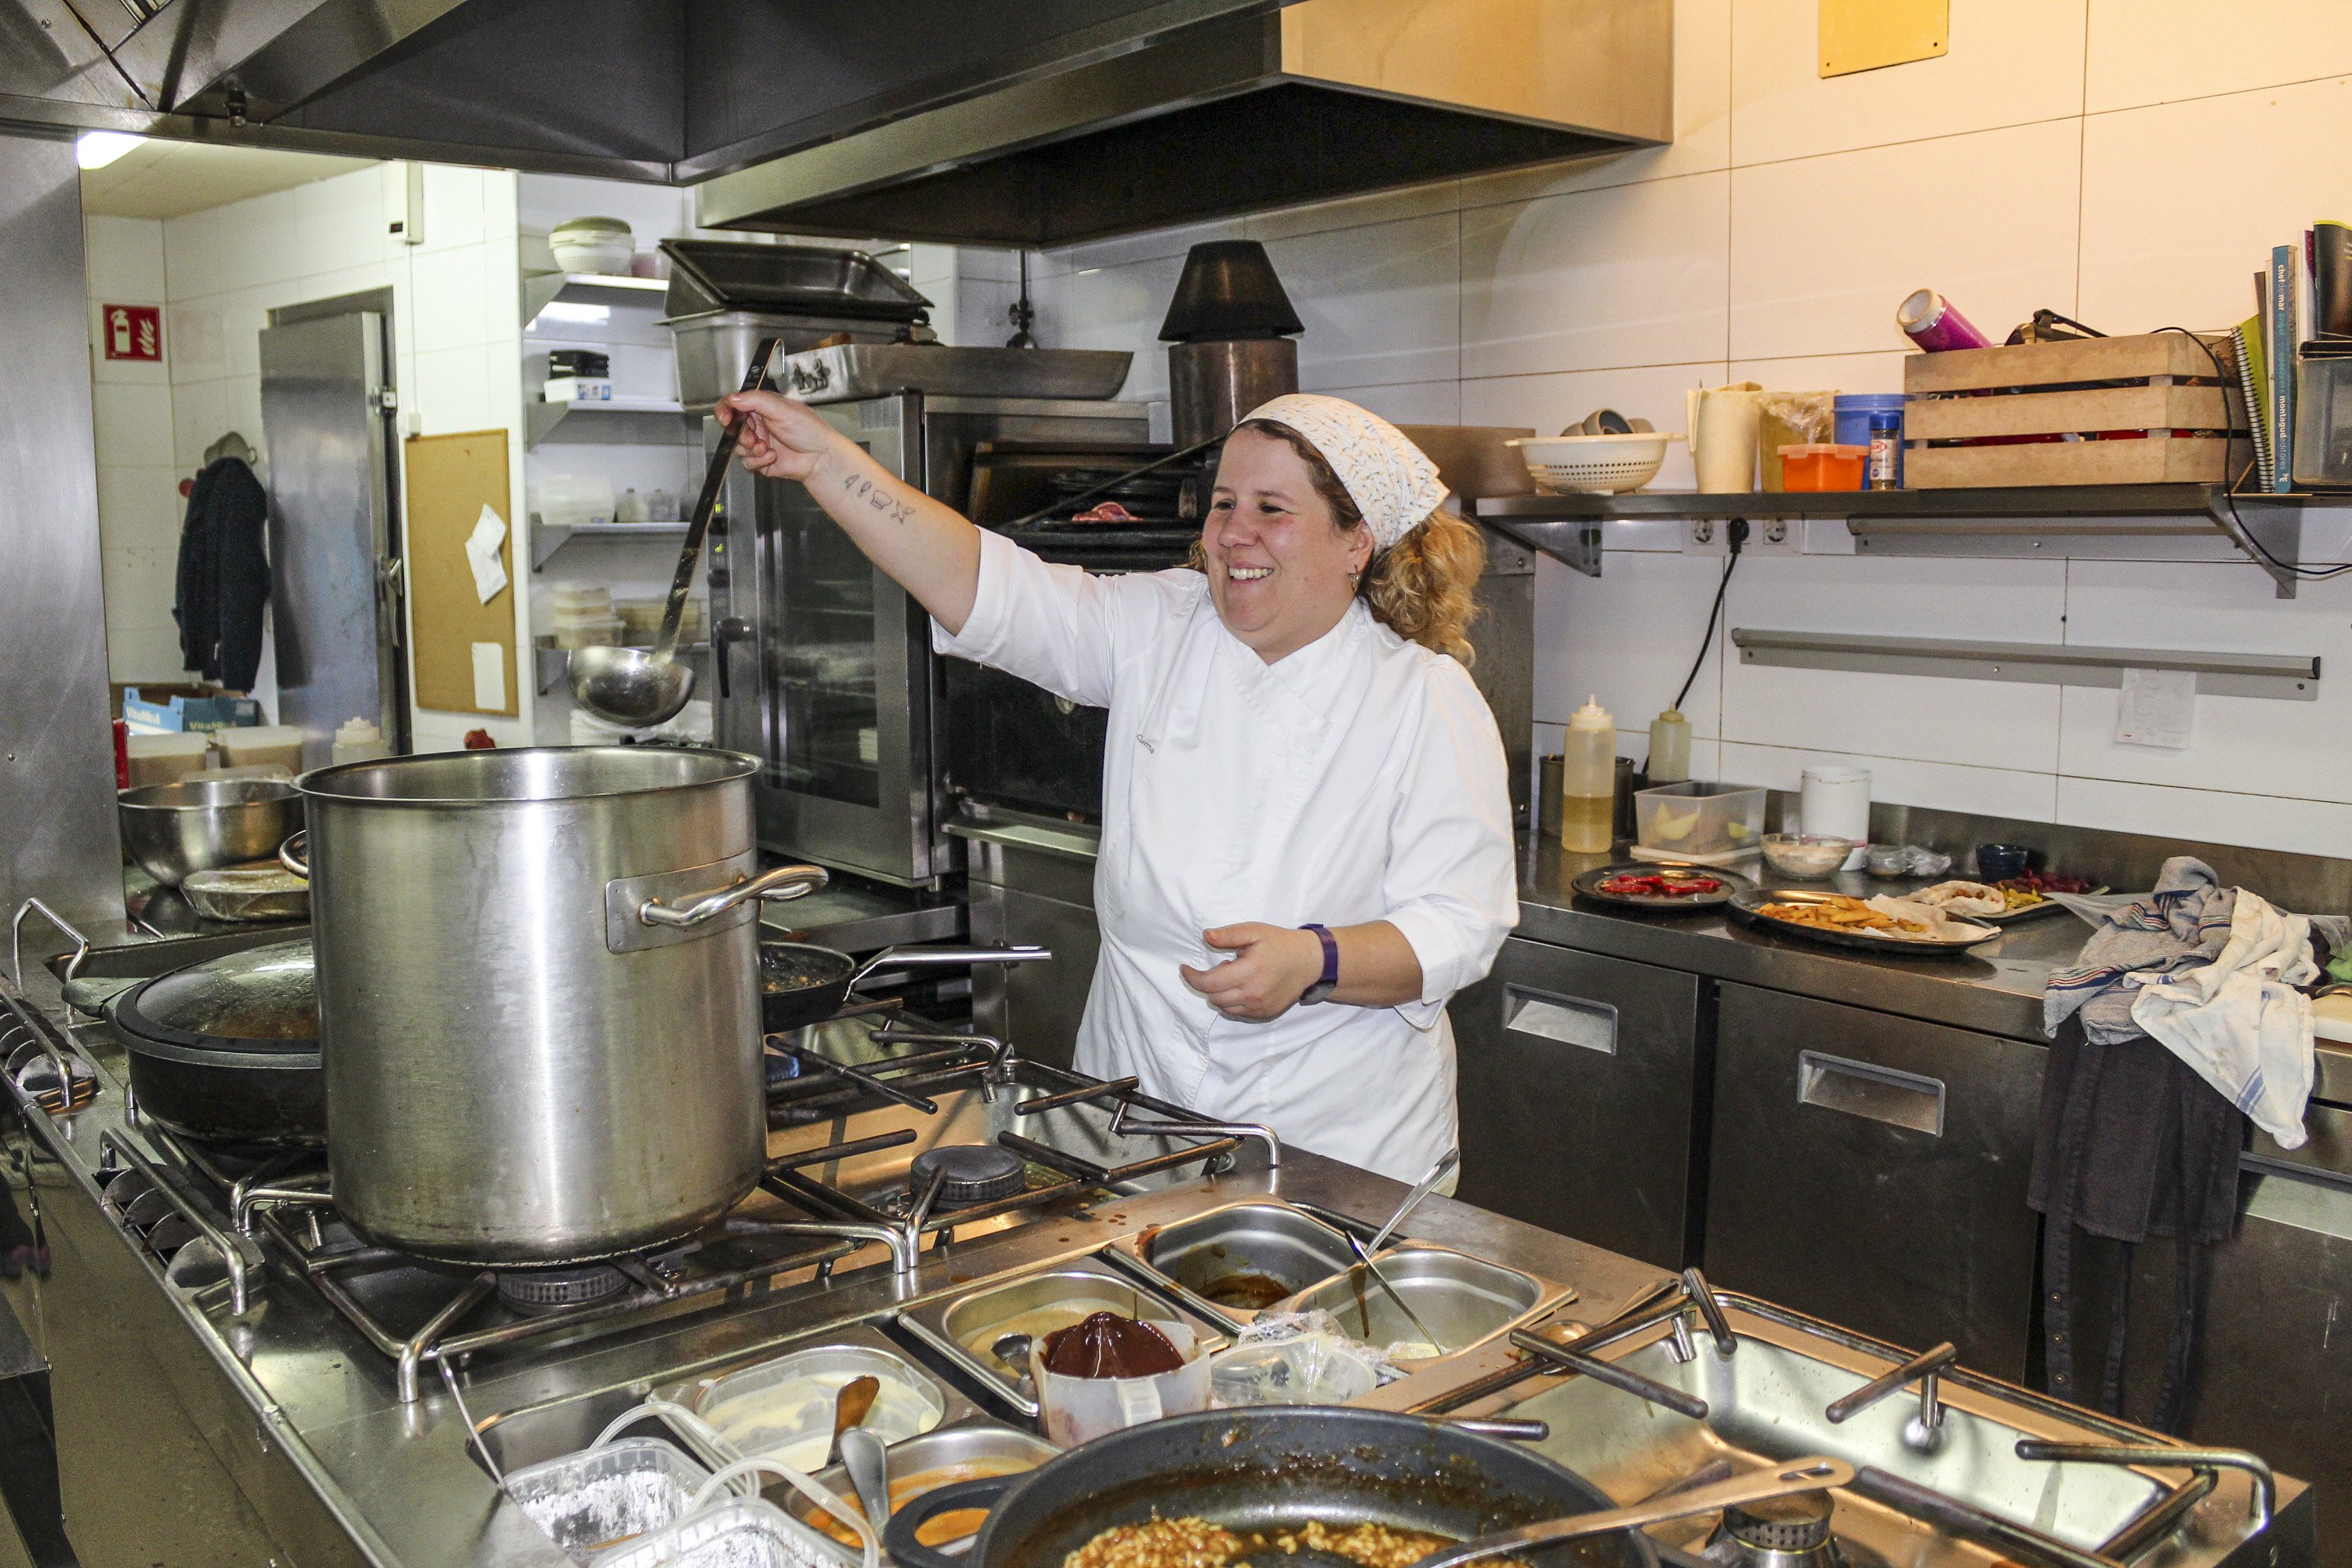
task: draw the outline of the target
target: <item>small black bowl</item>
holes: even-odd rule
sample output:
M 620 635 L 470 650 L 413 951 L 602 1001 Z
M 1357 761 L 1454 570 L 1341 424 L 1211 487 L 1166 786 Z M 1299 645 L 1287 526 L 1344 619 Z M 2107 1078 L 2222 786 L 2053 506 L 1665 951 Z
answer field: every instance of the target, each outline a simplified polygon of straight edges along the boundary
M 2032 853 L 2026 847 L 2006 844 L 1979 845 L 1975 851 L 1976 870 L 1979 881 L 1992 883 L 2021 876 L 2028 869 Z

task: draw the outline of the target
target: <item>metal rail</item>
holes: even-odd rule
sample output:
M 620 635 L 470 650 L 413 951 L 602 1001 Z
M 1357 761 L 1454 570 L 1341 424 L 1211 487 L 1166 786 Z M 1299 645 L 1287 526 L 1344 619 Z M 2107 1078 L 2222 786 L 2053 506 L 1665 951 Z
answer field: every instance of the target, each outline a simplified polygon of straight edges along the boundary
M 221 1257 L 229 1277 L 232 1312 L 241 1317 L 250 1304 L 248 1271 L 259 1269 L 263 1262 L 249 1239 L 223 1233 L 178 1190 L 163 1171 L 134 1146 L 127 1136 L 109 1127 L 100 1131 L 101 1153 L 110 1151 L 121 1156 L 172 1205 Z

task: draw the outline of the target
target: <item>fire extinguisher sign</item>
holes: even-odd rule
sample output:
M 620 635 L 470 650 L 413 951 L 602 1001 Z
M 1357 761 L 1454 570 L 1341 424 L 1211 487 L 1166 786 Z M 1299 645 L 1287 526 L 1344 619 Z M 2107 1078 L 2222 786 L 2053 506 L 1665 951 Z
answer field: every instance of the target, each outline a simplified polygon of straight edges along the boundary
M 108 360 L 160 363 L 163 357 L 161 307 L 147 305 L 105 304 L 101 306 L 104 358 Z

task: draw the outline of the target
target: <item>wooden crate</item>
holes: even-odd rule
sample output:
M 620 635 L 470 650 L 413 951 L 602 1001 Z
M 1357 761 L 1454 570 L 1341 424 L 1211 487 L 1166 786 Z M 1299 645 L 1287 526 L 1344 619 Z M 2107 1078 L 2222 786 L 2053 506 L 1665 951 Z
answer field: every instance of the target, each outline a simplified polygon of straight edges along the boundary
M 2243 442 L 2206 436 L 1960 446 L 1931 444 L 2004 437 L 2182 430 L 2242 432 L 2247 426 L 2236 392 L 2213 384 L 2215 365 L 2200 344 L 2180 332 L 1913 355 L 1906 361 L 1906 484 L 1921 489 L 2219 481 L 2230 476 L 2249 450 Z

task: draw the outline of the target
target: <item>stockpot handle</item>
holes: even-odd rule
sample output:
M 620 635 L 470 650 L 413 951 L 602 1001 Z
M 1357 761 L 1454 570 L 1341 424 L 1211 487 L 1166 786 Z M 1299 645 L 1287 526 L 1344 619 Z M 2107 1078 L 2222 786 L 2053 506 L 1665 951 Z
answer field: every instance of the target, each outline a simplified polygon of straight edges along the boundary
M 310 868 L 307 858 L 307 846 L 308 830 L 304 828 L 294 833 L 282 842 L 278 851 L 278 858 L 282 867 L 291 874 L 306 881 L 310 879 Z
M 902 1568 L 963 1568 L 971 1559 L 953 1557 L 918 1540 L 918 1531 L 933 1518 L 961 1509 L 991 1508 L 1028 1477 L 1024 1474 L 975 1478 L 941 1487 L 910 1499 L 891 1515 L 881 1542 L 886 1555 Z
M 796 898 L 825 888 L 830 875 L 823 868 L 812 866 L 778 867 L 731 887 L 707 893 L 688 895 L 677 905 L 652 899 L 642 901 L 635 911 L 640 923 L 675 928 L 692 928 L 753 900 L 774 901 Z

